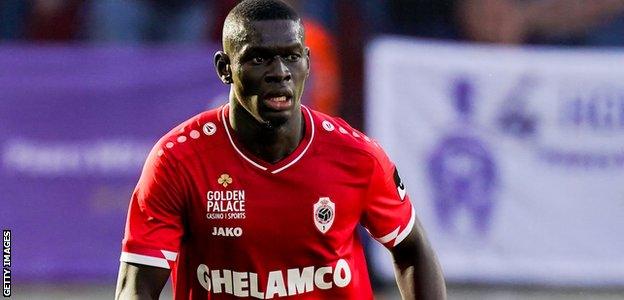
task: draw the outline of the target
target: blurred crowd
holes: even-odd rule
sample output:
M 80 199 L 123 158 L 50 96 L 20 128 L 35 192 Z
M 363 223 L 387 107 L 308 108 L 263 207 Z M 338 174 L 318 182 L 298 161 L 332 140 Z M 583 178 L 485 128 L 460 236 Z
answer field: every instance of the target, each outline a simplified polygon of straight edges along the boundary
M 314 56 L 312 69 L 316 72 L 309 84 L 308 92 L 314 107 L 330 114 L 340 114 L 360 128 L 361 113 L 358 109 L 363 98 L 363 53 L 367 41 L 380 34 L 406 35 L 426 38 L 509 44 L 543 44 L 573 46 L 624 46 L 624 0 L 350 0 L 286 0 L 302 14 L 307 30 L 307 40 Z M 67 42 L 128 44 L 139 43 L 188 43 L 219 42 L 221 25 L 228 11 L 236 4 L 236 0 L 0 0 L 0 41 Z M 349 107 L 344 106 L 339 99 L 348 99 Z
M 541 44 L 575 46 L 624 46 L 624 1 L 620 0 L 394 0 L 388 1 L 386 7 L 380 11 L 387 23 L 382 27 L 385 32 L 433 38 L 441 38 L 480 42 L 512 44 Z
M 384 33 L 436 38 L 498 43 L 520 44 L 524 43 L 539 44 L 618 46 L 624 44 L 624 1 L 620 0 L 357 0 L 351 1 L 335 0 L 289 0 L 307 19 L 312 20 L 330 35 L 338 35 L 341 25 L 348 24 L 362 28 L 364 37 Z M 208 40 L 218 40 L 220 25 L 229 9 L 235 5 L 235 0 L 3 0 L 0 3 L 0 39 L 8 40 L 122 42 L 200 42 Z

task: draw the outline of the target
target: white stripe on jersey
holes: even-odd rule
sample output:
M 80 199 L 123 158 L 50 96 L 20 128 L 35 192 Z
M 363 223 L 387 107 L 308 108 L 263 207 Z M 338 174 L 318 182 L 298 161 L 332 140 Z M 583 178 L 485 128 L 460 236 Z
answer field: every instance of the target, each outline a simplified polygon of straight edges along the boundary
M 378 241 L 383 244 L 385 244 L 393 240 L 394 240 L 393 247 L 397 245 L 404 240 L 411 231 L 414 225 L 415 221 L 415 217 L 416 217 L 414 209 L 412 207 L 410 219 L 404 229 L 400 232 L 400 225 L 396 229 L 384 236 L 379 238 L 374 238 Z
M 397 237 L 400 229 L 400 227 L 397 227 L 395 230 L 384 236 L 379 238 L 376 238 L 380 243 L 384 244 L 388 242 L 389 242 Z
M 263 166 L 249 158 L 236 146 L 233 139 L 228 126 L 227 121 L 225 117 L 225 109 L 226 107 L 230 108 L 228 103 L 221 108 L 221 114 L 222 122 L 229 140 L 231 144 L 237 153 L 247 161 L 256 167 L 264 171 L 268 171 L 268 168 Z M 276 174 L 288 168 L 301 159 L 311 145 L 314 138 L 315 132 L 315 127 L 314 120 L 310 111 L 308 108 L 302 105 L 301 108 L 306 111 L 310 121 L 311 133 L 311 137 L 303 151 L 294 159 L 286 165 L 278 169 L 271 171 L 272 174 Z
M 170 261 L 176 261 L 177 255 L 177 254 L 178 253 L 165 250 L 161 250 L 161 251 L 166 259 Z
M 154 257 L 126 252 L 121 253 L 120 261 L 123 262 L 134 263 L 151 266 L 163 268 L 170 269 L 170 267 L 167 260 L 163 258 Z
M 313 118 L 311 113 L 308 108 L 302 105 L 301 107 L 305 109 L 310 119 L 311 132 L 311 136 L 309 141 L 304 150 L 300 153 L 298 157 L 293 160 L 288 164 L 278 169 L 271 172 L 273 174 L 275 174 L 289 167 L 295 163 L 302 158 L 304 154 L 305 154 L 312 143 L 315 133 L 315 126 Z
M 260 165 L 255 162 L 243 154 L 238 148 L 235 144 L 231 135 L 225 116 L 225 108 L 230 106 L 227 104 L 221 108 L 221 116 L 223 125 L 228 137 L 231 144 L 237 153 L 246 160 L 254 166 L 264 171 L 268 170 L 267 169 L 267 168 Z
M 394 242 L 394 246 L 398 245 L 400 242 L 404 240 L 407 235 L 411 232 L 415 222 L 415 212 L 413 208 L 414 207 L 412 207 L 410 220 L 406 226 L 401 233 L 400 232 Z

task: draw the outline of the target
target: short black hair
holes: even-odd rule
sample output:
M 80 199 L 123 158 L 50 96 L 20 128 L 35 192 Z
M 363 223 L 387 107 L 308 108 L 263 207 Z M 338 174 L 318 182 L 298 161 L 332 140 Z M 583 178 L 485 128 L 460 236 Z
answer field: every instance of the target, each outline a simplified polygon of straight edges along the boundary
M 295 10 L 285 3 L 278 0 L 243 0 L 231 10 L 229 14 L 234 16 L 252 21 L 273 20 L 290 20 L 297 21 L 301 18 L 299 16 L 295 11 Z
M 222 36 L 224 49 L 230 41 L 239 41 L 243 38 L 244 24 L 254 21 L 275 20 L 291 20 L 297 22 L 301 22 L 300 17 L 294 9 L 282 1 L 276 0 L 243 0 L 232 9 L 227 16 L 224 23 Z M 303 39 L 303 30 L 301 30 L 301 36 Z

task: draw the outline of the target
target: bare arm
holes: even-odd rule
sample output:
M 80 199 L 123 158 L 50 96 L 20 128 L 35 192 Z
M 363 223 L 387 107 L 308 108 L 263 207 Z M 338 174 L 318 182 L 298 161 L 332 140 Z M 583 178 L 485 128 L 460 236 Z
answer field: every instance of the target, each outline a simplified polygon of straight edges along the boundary
M 446 299 L 446 289 L 442 271 L 436 256 L 425 235 L 422 226 L 418 220 L 415 221 L 414 227 L 408 236 L 400 243 L 391 250 L 395 265 L 395 271 L 399 288 L 403 299 Z
M 170 274 L 170 270 L 162 268 L 123 262 L 121 262 L 119 272 L 115 296 L 115 299 L 158 299 L 162 290 L 168 279 Z

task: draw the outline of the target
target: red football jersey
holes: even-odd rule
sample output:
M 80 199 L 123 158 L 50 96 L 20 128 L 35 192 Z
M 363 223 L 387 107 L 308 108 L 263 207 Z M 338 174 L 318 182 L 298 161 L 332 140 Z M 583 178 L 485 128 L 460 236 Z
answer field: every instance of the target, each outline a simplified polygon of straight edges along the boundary
M 305 124 L 305 136 L 294 152 L 276 164 L 266 163 L 247 151 L 237 141 L 228 122 L 228 105 L 202 113 L 185 122 L 164 136 L 151 151 L 131 200 L 120 261 L 172 269 L 175 299 L 227 299 L 245 297 L 268 299 L 292 296 L 298 299 L 369 299 L 373 297 L 362 246 L 357 233 L 357 224 L 363 224 L 372 236 L 389 248 L 401 242 L 412 229 L 415 217 L 412 207 L 394 166 L 377 143 L 339 119 L 302 107 Z

